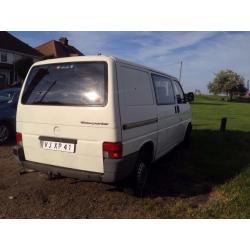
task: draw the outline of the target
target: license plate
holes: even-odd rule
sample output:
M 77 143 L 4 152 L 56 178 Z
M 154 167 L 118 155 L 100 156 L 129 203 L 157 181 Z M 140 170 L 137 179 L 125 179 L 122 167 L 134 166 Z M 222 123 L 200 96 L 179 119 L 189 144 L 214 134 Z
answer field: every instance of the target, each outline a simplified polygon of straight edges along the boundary
M 75 144 L 69 143 L 60 142 L 48 141 L 42 141 L 42 148 L 46 150 L 60 151 L 65 152 L 74 153 L 75 151 Z

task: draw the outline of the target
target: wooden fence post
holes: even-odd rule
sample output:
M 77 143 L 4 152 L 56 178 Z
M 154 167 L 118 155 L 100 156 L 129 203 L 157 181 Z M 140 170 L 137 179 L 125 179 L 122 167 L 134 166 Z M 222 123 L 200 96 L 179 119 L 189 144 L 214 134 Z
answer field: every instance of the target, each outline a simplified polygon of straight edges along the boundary
M 226 131 L 226 127 L 227 119 L 228 118 L 224 117 L 221 119 L 220 130 L 220 132 L 224 133 Z

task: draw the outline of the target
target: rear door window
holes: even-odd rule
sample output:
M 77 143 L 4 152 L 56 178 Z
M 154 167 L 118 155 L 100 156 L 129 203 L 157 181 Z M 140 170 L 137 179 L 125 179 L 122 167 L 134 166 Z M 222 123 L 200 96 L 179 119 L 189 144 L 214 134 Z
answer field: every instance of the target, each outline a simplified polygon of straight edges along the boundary
M 25 85 L 22 100 L 22 104 L 41 105 L 66 105 L 81 106 L 105 106 L 107 99 L 107 63 L 103 62 L 71 62 L 73 63 L 50 64 L 33 67 L 28 77 L 28 79 Z

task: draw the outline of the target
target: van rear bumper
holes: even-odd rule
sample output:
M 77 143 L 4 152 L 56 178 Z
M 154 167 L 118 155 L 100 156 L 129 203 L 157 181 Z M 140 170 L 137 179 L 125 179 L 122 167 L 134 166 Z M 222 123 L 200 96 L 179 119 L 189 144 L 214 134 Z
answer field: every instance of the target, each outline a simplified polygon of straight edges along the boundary
M 99 173 L 86 171 L 75 169 L 61 167 L 29 161 L 25 160 L 24 152 L 22 146 L 16 146 L 13 148 L 13 152 L 21 166 L 28 169 L 31 169 L 46 173 L 50 173 L 63 176 L 81 180 L 86 181 L 104 182 L 109 183 L 113 183 L 124 180 L 132 174 L 135 168 L 138 155 L 138 152 L 131 154 L 120 159 L 104 159 L 104 173 Z

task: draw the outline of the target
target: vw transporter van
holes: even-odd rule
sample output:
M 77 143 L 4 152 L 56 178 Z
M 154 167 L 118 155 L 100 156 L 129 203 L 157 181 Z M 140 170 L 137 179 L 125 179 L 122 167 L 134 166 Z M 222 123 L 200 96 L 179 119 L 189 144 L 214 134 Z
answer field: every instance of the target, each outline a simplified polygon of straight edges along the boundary
M 188 140 L 191 132 L 192 125 L 189 101 L 189 95 L 185 95 L 177 78 L 156 70 L 120 59 L 101 55 L 102 56 L 83 56 L 46 60 L 33 64 L 24 82 L 18 104 L 16 123 L 17 132 L 16 136 L 17 146 L 13 149 L 19 161 L 24 168 L 38 170 L 49 174 L 58 175 L 90 181 L 113 182 L 119 182 L 132 176 L 135 181 L 136 190 L 143 190 L 147 178 L 149 165 L 158 159 L 182 142 Z

